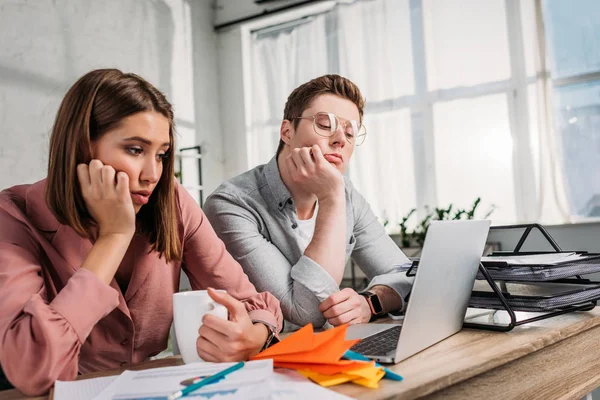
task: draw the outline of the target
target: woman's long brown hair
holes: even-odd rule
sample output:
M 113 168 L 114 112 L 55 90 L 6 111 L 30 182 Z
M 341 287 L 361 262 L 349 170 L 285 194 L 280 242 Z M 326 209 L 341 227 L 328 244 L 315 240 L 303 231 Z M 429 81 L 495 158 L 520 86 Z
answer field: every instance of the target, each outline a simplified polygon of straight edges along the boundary
M 46 202 L 60 223 L 72 227 L 81 237 L 91 237 L 91 228 L 96 224 L 88 212 L 77 179 L 76 168 L 79 163 L 90 163 L 92 155 L 91 143 L 107 131 L 116 127 L 124 118 L 137 113 L 147 111 L 158 112 L 167 118 L 170 126 L 169 133 L 170 152 L 174 150 L 174 124 L 172 106 L 161 92 L 142 78 L 134 74 L 122 72 L 116 69 L 98 69 L 85 74 L 69 90 L 60 105 L 50 139 Z M 163 162 L 163 173 L 147 204 L 137 213 L 138 229 L 147 235 L 153 248 L 168 261 L 181 259 L 181 245 L 178 235 L 176 211 L 177 209 L 174 176 L 174 157 L 167 157 Z

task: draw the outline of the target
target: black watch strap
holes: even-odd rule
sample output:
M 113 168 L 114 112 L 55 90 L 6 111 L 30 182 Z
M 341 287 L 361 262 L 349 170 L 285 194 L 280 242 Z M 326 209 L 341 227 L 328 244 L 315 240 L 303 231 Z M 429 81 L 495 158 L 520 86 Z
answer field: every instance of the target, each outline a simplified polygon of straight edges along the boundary
M 267 339 L 264 344 L 260 351 L 261 352 L 265 350 L 270 346 L 278 342 L 280 340 L 278 340 L 276 335 L 275 328 L 268 324 L 264 323 L 263 323 L 267 328 L 269 332 Z
M 378 317 L 384 314 L 382 305 L 378 295 L 372 292 L 368 291 L 365 291 L 358 294 L 364 296 L 371 310 L 372 316 Z

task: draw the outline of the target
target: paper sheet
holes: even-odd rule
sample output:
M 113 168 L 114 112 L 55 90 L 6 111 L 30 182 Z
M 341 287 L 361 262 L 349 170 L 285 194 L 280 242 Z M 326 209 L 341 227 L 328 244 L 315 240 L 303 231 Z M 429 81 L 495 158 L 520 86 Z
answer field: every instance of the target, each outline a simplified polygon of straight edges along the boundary
M 92 399 L 99 394 L 114 381 L 119 377 L 117 376 L 104 377 L 72 381 L 56 381 L 54 388 L 54 400 L 71 400 Z
M 282 399 L 289 400 L 323 399 L 334 400 L 350 400 L 351 398 L 322 387 L 305 378 L 295 371 L 286 370 L 288 371 L 279 371 L 275 374 L 271 382 L 272 394 L 269 400 L 277 400 Z
M 235 364 L 236 363 L 209 363 L 199 362 L 181 366 L 159 368 L 139 371 L 126 371 L 108 386 L 104 391 L 94 398 L 94 400 L 157 399 L 163 398 L 185 387 L 179 382 L 194 377 L 212 375 Z M 273 365 L 272 360 L 248 361 L 244 367 L 228 375 L 221 381 L 204 387 L 194 392 L 194 398 L 203 395 L 212 399 L 221 398 L 215 396 L 225 396 L 234 395 L 234 397 L 239 398 L 238 390 L 249 385 L 260 383 L 265 381 L 273 376 Z
M 581 259 L 582 255 L 575 253 L 552 253 L 548 254 L 523 255 L 517 256 L 504 256 L 482 257 L 481 260 L 490 262 L 499 261 L 505 261 L 512 265 L 553 265 L 561 262 L 574 261 Z
M 239 391 L 236 400 L 240 399 L 251 400 L 303 400 L 310 399 L 319 400 L 323 399 L 332 400 L 350 400 L 351 398 L 320 386 L 301 376 L 298 372 L 289 370 L 278 370 L 266 384 L 261 384 L 250 386 Z M 218 400 L 224 400 L 220 396 Z M 215 400 L 215 398 L 210 399 Z

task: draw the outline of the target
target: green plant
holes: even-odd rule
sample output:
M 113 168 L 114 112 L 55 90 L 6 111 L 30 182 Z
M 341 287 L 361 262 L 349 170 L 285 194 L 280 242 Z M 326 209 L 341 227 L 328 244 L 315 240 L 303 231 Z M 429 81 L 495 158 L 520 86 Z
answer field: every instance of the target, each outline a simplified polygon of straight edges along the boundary
M 410 246 L 410 242 L 407 229 L 406 223 L 411 216 L 413 215 L 417 208 L 413 208 L 407 215 L 403 217 L 401 222 L 399 224 L 400 228 L 400 232 L 402 243 L 402 247 L 408 247 Z
M 407 223 L 411 216 L 415 213 L 416 209 L 414 208 L 409 211 L 399 224 L 400 229 L 401 243 L 402 247 L 411 247 L 415 246 L 422 247 L 424 243 L 428 228 L 432 220 L 459 220 L 463 219 L 467 220 L 475 218 L 475 213 L 481 202 L 481 198 L 477 197 L 469 209 L 463 209 L 455 208 L 452 203 L 446 208 L 436 208 L 430 211 L 429 207 L 425 207 L 427 214 L 422 220 L 418 222 L 412 231 L 409 230 Z M 489 209 L 481 219 L 485 219 L 492 214 L 496 207 L 493 203 Z

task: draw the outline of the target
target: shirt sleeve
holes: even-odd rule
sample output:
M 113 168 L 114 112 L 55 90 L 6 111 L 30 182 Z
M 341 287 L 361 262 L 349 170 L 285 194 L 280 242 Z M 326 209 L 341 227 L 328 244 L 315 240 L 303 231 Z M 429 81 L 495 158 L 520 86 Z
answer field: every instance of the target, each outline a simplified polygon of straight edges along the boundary
M 339 288 L 334 279 L 315 261 L 304 255 L 294 263 L 287 259 L 281 251 L 260 233 L 261 218 L 257 211 L 232 194 L 217 191 L 208 198 L 204 208 L 218 235 L 226 244 L 229 251 L 242 266 L 246 273 L 259 290 L 268 291 L 279 299 L 285 320 L 301 327 L 311 322 L 315 327 L 322 327 L 327 321 L 318 308 L 319 304 L 333 293 L 338 292 Z
M 268 292 L 259 293 L 250 281 L 240 265 L 226 249 L 224 244 L 219 238 L 202 210 L 188 193 L 178 184 L 178 195 L 183 227 L 183 263 L 182 267 L 186 273 L 194 290 L 205 289 L 209 287 L 226 290 L 229 294 L 243 302 L 252 320 L 270 325 L 278 333 L 282 327 L 283 319 L 278 299 Z
M 118 292 L 105 284 L 87 269 L 78 269 L 53 300 L 48 299 L 36 242 L 22 223 L 0 210 L 0 296 L 2 303 L 0 310 L 0 363 L 8 380 L 18 389 L 28 395 L 39 395 L 47 392 L 57 379 L 64 380 L 74 380 L 78 371 L 78 361 L 81 346 L 97 322 L 118 306 Z
M 411 262 L 385 231 L 384 227 L 378 221 L 365 198 L 347 181 L 349 191 L 355 219 L 354 232 L 356 243 L 351 257 L 365 273 L 370 282 L 367 289 L 377 285 L 388 286 L 399 294 L 403 301 L 403 308 L 405 308 L 405 299 L 410 292 L 414 278 L 406 276 L 406 272 L 397 272 L 397 267 Z

